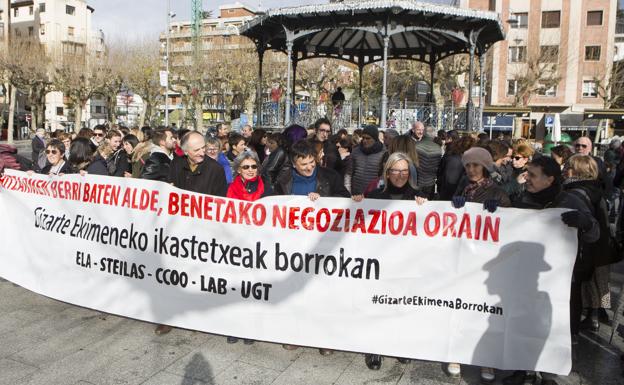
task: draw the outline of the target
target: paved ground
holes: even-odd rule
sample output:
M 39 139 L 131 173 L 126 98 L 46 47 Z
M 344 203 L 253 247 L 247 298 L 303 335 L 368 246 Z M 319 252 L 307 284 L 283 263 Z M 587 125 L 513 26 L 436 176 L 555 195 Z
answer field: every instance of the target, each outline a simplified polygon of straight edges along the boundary
M 386 359 L 380 371 L 368 371 L 360 354 L 338 352 L 324 358 L 314 349 L 303 348 L 293 351 L 285 351 L 280 345 L 258 342 L 250 346 L 240 343 L 229 345 L 222 336 L 176 329 L 166 336 L 155 336 L 153 325 L 97 312 L 53 300 L 33 293 L 4 280 L 0 280 L 0 384 L 12 385 L 25 384 L 82 384 L 142 384 L 149 385 L 254 384 L 292 385 L 409 384 L 437 385 L 442 384 L 479 384 L 477 368 L 466 367 L 461 380 L 451 380 L 442 371 L 439 363 L 417 361 L 403 366 L 394 359 Z M 622 337 L 617 334 L 615 346 L 607 344 L 611 329 L 603 325 L 599 333 L 583 335 L 574 362 L 574 371 L 569 377 L 559 380 L 560 384 L 580 384 L 609 385 L 624 384 L 619 356 L 624 345 Z M 624 276 L 617 275 L 619 283 Z M 501 377 L 507 373 L 497 373 Z

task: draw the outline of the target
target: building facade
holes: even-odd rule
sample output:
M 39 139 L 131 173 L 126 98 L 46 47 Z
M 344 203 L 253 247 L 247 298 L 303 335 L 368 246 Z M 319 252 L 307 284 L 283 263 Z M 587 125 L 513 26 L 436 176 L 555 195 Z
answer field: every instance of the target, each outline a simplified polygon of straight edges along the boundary
M 13 38 L 34 38 L 46 47 L 46 51 L 52 60 L 60 60 L 84 57 L 88 54 L 96 57 L 104 53 L 105 49 L 104 35 L 102 31 L 92 31 L 92 14 L 96 11 L 83 0 L 27 0 L 11 2 L 11 33 Z M 46 102 L 45 121 L 48 128 L 53 130 L 67 128 L 68 122 L 72 121 L 66 99 L 61 92 L 51 92 L 46 95 Z M 87 104 L 83 110 L 83 120 L 87 126 L 92 126 L 95 122 L 106 118 L 107 113 L 104 101 L 94 97 Z M 0 20 L 5 20 L 3 9 L 0 13 Z
M 605 102 L 604 93 L 600 91 L 608 82 L 615 52 L 616 18 L 618 7 L 617 0 L 461 0 L 458 4 L 462 7 L 493 11 L 499 13 L 506 32 L 506 39 L 493 47 L 487 58 L 493 65 L 488 66 L 486 100 L 491 106 L 506 106 L 527 107 L 532 110 L 532 120 L 527 124 L 543 128 L 544 114 L 563 113 L 569 118 L 568 129 L 582 129 L 582 114 L 585 109 L 603 108 Z M 533 91 L 521 98 L 517 94 L 522 88 L 523 82 L 530 82 L 531 70 L 537 67 L 542 73 L 539 78 L 544 84 L 533 84 Z

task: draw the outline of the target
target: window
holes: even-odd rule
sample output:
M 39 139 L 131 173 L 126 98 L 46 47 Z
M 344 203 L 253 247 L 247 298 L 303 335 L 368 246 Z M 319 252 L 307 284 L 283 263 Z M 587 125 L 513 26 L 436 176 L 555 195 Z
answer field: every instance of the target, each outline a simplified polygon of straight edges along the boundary
M 522 63 L 526 61 L 526 46 L 512 46 L 514 47 L 509 47 L 509 63 Z
M 30 37 L 34 36 L 34 27 L 30 26 L 32 27 L 28 27 L 28 36 Z
M 542 62 L 547 63 L 558 63 L 559 47 L 554 45 L 549 45 L 547 46 L 540 46 L 540 57 Z
M 14 17 L 18 17 L 19 15 L 19 8 L 14 8 Z
M 40 24 L 40 33 L 41 35 L 45 35 L 45 24 Z
M 603 21 L 603 11 L 588 11 L 587 14 L 587 25 L 590 26 L 601 26 Z
M 507 95 L 510 96 L 514 96 L 517 94 L 518 88 L 518 81 L 516 80 L 507 80 Z
M 68 27 L 68 35 L 69 37 L 73 37 L 74 35 L 74 31 L 75 31 L 74 27 L 70 27 L 72 26 Z
M 22 36 L 21 31 L 20 29 L 16 28 L 15 29 L 15 35 L 16 37 L 20 37 Z
M 66 5 L 66 14 L 71 15 L 75 15 L 75 8 L 74 6 Z
M 542 20 L 541 27 L 544 28 L 559 28 L 560 26 L 560 11 L 546 11 L 542 12 Z
M 524 29 L 528 28 L 528 13 L 512 13 L 512 20 L 513 20 L 517 21 L 514 23 L 510 23 L 510 27 L 512 28 L 519 29 Z
M 46 3 L 40 3 L 39 6 L 39 11 L 40 13 L 44 13 L 46 9 L 45 4 Z
M 591 80 L 584 80 L 583 82 L 582 95 L 583 97 L 588 98 L 596 98 L 597 96 L 597 86 L 595 81 Z
M 601 46 L 586 46 L 585 49 L 585 60 L 588 61 L 598 61 L 600 60 L 601 52 Z
M 64 114 L 64 108 L 62 107 L 56 107 L 56 115 L 59 116 L 63 116 Z
M 537 94 L 541 96 L 554 97 L 556 96 L 556 86 L 552 86 L 548 88 L 547 89 L 545 85 L 540 84 L 538 90 L 537 89 Z
M 102 112 L 102 106 L 95 106 L 95 113 L 101 114 Z
M 33 15 L 34 13 L 34 8 L 33 6 L 29 6 L 29 15 Z

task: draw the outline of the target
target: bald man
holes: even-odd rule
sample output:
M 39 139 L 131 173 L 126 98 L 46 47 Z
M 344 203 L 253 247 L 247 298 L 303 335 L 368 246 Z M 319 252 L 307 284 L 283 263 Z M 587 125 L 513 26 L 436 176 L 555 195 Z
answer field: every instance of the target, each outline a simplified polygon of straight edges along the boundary
M 184 157 L 177 157 L 171 162 L 169 178 L 169 182 L 175 186 L 182 189 L 205 194 L 219 196 L 225 196 L 227 191 L 227 184 L 224 171 L 221 165 L 213 159 L 205 155 L 205 151 L 206 145 L 204 136 L 200 133 L 196 131 L 191 131 L 182 137 L 180 144 L 184 153 Z

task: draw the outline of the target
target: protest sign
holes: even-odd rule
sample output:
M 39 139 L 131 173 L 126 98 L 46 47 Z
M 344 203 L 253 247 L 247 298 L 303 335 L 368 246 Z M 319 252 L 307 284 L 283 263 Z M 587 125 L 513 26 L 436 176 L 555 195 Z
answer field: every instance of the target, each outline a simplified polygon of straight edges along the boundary
M 429 202 L 421 206 L 412 201 L 385 201 L 366 199 L 360 204 L 347 199 L 322 198 L 313 203 L 305 197 L 281 196 L 246 202 L 182 191 L 164 183 L 87 175 L 43 176 L 8 170 L 0 186 L 0 276 L 35 292 L 73 304 L 133 318 L 207 332 L 267 341 L 446 362 L 456 362 L 505 369 L 537 370 L 562 374 L 570 372 L 569 291 L 577 244 L 575 231 L 560 223 L 560 209 L 534 210 L 500 209 L 490 214 L 474 203 L 455 210 L 449 202 Z

